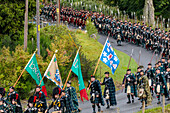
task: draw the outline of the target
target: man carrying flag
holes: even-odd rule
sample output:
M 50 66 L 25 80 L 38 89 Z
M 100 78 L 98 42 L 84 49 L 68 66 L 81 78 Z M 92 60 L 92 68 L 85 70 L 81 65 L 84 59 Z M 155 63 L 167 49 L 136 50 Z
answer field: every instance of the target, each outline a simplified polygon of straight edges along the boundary
M 36 89 L 35 99 L 38 99 L 43 102 L 45 107 L 44 107 L 46 110 L 47 106 L 46 101 L 46 97 L 44 96 L 47 96 L 47 92 L 42 78 L 38 65 L 36 58 L 36 57 L 35 53 L 34 53 L 31 58 L 27 65 L 26 65 L 25 69 L 32 77 L 36 82 L 37 86 L 38 85 Z M 42 87 L 42 92 L 41 90 Z
M 104 63 L 109 67 L 111 68 L 112 73 L 113 75 L 118 66 L 120 61 L 119 60 L 110 43 L 108 39 L 107 37 L 107 39 L 104 46 L 103 50 L 100 57 L 100 60 Z M 111 107 L 109 106 L 117 105 L 115 94 L 115 87 L 113 79 L 110 77 L 109 76 L 109 72 L 105 72 L 105 77 L 103 81 L 104 82 L 99 84 L 104 85 L 105 85 L 104 96 L 104 97 L 106 100 L 107 105 L 107 109 Z

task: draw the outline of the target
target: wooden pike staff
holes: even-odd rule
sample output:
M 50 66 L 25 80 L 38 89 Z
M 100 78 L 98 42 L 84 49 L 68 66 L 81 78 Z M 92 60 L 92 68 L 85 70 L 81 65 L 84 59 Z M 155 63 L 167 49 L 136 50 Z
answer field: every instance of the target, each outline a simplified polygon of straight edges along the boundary
M 129 61 L 127 69 L 129 69 L 130 64 L 133 53 L 134 49 L 132 49 L 132 51 Z M 125 86 L 126 85 L 122 86 L 122 93 L 123 91 L 123 90 Z M 125 83 L 126 82 L 126 78 L 124 82 Z
M 139 54 L 138 65 L 139 67 L 140 61 L 141 51 L 140 49 Z
M 26 65 L 20 75 L 17 80 L 13 86 L 14 87 L 15 87 L 21 77 L 25 71 Z M 32 56 L 39 50 L 37 49 L 36 49 L 33 54 Z M 28 63 L 29 63 L 28 61 L 27 65 Z
M 155 50 L 154 52 L 151 59 L 149 63 L 151 63 L 154 55 L 155 54 Z
M 70 70 L 65 83 L 63 89 L 64 90 L 69 79 L 72 69 L 70 69 Z M 81 47 L 82 46 L 80 46 L 77 52 L 78 53 Z
M 100 60 L 102 53 L 101 53 L 96 66 L 94 71 L 93 76 L 94 76 L 97 70 Z M 108 37 L 109 39 L 110 34 L 111 33 L 109 33 L 107 38 L 103 47 L 103 50 L 101 51 L 103 51 L 106 44 Z M 90 83 L 88 88 L 90 88 L 91 84 L 91 81 Z

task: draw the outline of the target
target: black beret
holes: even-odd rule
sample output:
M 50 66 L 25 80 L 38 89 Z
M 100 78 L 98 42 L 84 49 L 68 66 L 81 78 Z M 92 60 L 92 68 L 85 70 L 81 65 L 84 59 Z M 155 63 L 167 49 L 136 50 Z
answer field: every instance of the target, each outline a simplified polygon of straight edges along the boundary
M 144 70 L 141 70 L 140 73 L 143 72 L 144 74 Z
M 127 69 L 127 71 L 131 71 L 131 69 Z
M 152 65 L 150 62 L 148 65 Z
M 105 72 L 104 74 L 109 74 L 109 72 Z
M 16 89 L 12 86 L 9 87 L 9 88 L 14 90 Z
M 67 84 L 71 84 L 71 81 L 68 81 Z

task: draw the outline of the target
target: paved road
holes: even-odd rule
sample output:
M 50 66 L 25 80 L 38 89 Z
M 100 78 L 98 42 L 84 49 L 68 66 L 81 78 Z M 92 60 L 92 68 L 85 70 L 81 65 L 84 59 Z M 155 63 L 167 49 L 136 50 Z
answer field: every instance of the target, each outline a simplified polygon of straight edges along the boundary
M 139 54 L 140 49 L 142 54 L 141 53 L 140 61 L 139 65 L 143 65 L 145 68 L 146 70 L 147 66 L 147 65 L 150 61 L 152 57 L 153 53 L 151 51 L 147 51 L 147 50 L 132 44 L 124 42 L 122 42 L 122 46 L 117 46 L 117 42 L 111 36 L 109 39 L 110 43 L 111 41 L 112 47 L 125 53 L 130 56 L 132 49 L 134 49 L 133 58 L 134 59 L 138 62 Z M 127 100 L 126 95 L 125 93 L 121 93 L 121 91 L 118 91 L 116 92 L 117 104 L 118 102 L 117 106 L 114 106 L 109 109 L 110 110 L 106 109 L 106 106 L 102 107 L 102 111 L 105 113 L 134 113 L 139 111 L 140 110 L 141 102 L 135 98 L 135 102 L 131 104 L 126 104 Z M 84 103 L 80 102 L 79 105 L 81 109 L 82 107 L 82 112 L 80 113 L 92 113 L 92 109 L 91 104 L 89 101 L 85 101 Z M 154 95 L 152 105 L 147 107 L 147 109 L 150 108 L 161 106 L 163 104 L 157 105 L 157 99 Z M 102 44 L 104 44 L 107 37 L 103 35 L 98 35 L 101 37 L 97 40 Z M 153 66 L 156 62 L 156 56 L 154 54 L 152 62 Z M 166 101 L 166 104 L 170 104 L 170 101 Z M 69 27 L 69 29 L 74 29 L 73 27 Z M 51 111 L 53 111 L 52 109 Z

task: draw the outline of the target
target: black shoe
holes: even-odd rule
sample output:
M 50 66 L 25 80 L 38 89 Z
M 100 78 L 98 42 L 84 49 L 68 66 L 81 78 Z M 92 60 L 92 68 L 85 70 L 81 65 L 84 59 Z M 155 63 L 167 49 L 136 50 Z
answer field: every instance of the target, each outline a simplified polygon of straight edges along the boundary
M 139 108 L 142 109 L 144 107 L 142 106 Z
M 98 108 L 98 112 L 102 111 L 100 110 L 102 109 Z
M 168 98 L 167 101 L 170 101 L 170 98 Z
M 107 109 L 111 108 L 110 107 L 109 104 L 106 108 Z
M 128 101 L 127 104 L 130 104 L 131 102 L 132 101 Z
M 161 104 L 160 100 L 157 104 Z
M 134 103 L 134 99 L 133 98 L 132 103 Z

